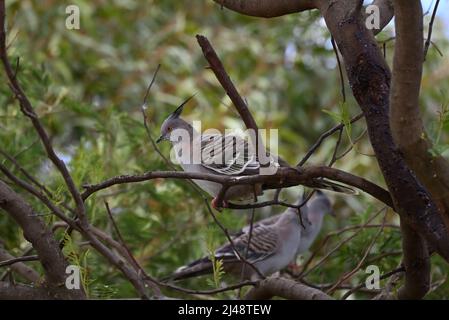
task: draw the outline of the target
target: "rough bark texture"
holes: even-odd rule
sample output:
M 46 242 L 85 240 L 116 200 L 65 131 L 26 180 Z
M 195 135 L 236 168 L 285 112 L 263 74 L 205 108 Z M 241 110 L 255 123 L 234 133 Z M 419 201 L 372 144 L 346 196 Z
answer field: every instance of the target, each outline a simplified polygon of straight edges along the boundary
M 394 142 L 389 123 L 389 105 L 390 83 L 391 74 L 371 31 L 366 28 L 360 12 L 361 2 L 356 0 L 348 1 L 336 0 L 332 1 L 320 0 L 319 7 L 329 29 L 335 40 L 345 61 L 348 78 L 355 97 L 365 115 L 370 140 L 374 150 L 384 177 L 394 201 L 396 210 L 404 221 L 421 234 L 433 245 L 439 254 L 449 261 L 449 235 L 435 204 L 426 190 L 411 172 Z
M 405 268 L 405 282 L 398 292 L 398 299 L 420 299 L 424 297 L 428 291 L 430 286 L 430 259 L 427 244 L 424 239 L 406 224 L 401 224 L 403 255 L 403 261 Z
M 449 189 L 445 189 L 440 180 L 446 178 L 437 175 L 435 163 L 442 165 L 447 164 L 443 158 L 435 159 L 430 153 L 431 143 L 426 139 L 419 109 L 419 98 L 422 74 L 422 67 L 424 59 L 423 32 L 423 14 L 420 1 L 416 0 L 400 1 L 395 0 L 396 14 L 395 24 L 396 30 L 396 37 L 391 94 L 390 121 L 394 140 L 404 156 L 407 163 L 417 176 L 430 192 L 434 201 L 440 204 L 440 213 L 446 199 L 442 198 Z M 404 264 L 406 268 L 405 284 L 399 291 L 398 297 L 402 299 L 419 299 L 425 296 L 429 289 L 430 281 L 430 264 L 426 241 L 403 221 L 401 227 L 403 239 L 404 257 Z M 449 173 L 445 177 L 449 180 Z
M 275 1 L 269 0 L 214 0 L 217 4 L 243 14 L 252 16 L 268 18 L 276 17 L 292 13 L 316 8 L 313 0 L 279 0 Z
M 65 283 L 66 277 L 65 270 L 68 265 L 59 247 L 58 243 L 54 238 L 51 232 L 44 223 L 27 202 L 10 188 L 2 181 L 0 181 L 0 207 L 10 215 L 22 229 L 25 237 L 34 247 L 38 255 L 44 269 L 46 277 L 46 284 L 48 287 L 49 295 L 55 298 L 66 299 L 80 299 L 84 297 L 82 290 L 69 290 L 65 288 Z
M 317 7 L 317 1 L 313 0 L 283 0 L 279 1 L 263 0 L 214 0 L 216 3 L 233 11 L 250 16 L 269 18 L 278 17 L 284 15 L 318 8 Z M 380 13 L 380 28 L 373 30 L 374 34 L 379 33 L 390 22 L 394 15 L 393 0 L 375 0 L 372 4 L 378 6 Z
M 419 107 L 419 98 L 422 74 L 422 63 L 424 59 L 423 30 L 423 14 L 420 1 L 414 0 L 395 0 L 395 6 L 397 7 L 395 23 L 396 29 L 396 37 L 395 52 L 393 64 L 393 70 L 390 115 L 390 122 L 394 139 L 404 156 L 407 163 L 428 190 L 441 212 L 448 228 L 449 226 L 449 163 L 441 156 L 436 156 L 431 153 L 432 145 L 426 134 Z
M 23 285 L 19 284 L 13 284 L 6 282 L 0 282 L 0 300 L 46 300 L 54 298 L 48 292 L 45 288 L 36 288 Z
M 262 281 L 255 287 L 250 290 L 244 298 L 248 300 L 266 300 L 275 297 L 280 297 L 291 300 L 333 300 L 333 298 L 321 291 L 317 289 L 306 286 L 295 281 L 283 278 L 270 277 Z
M 29 281 L 34 283 L 38 283 L 40 280 L 40 275 L 34 270 L 26 265 L 25 263 L 21 262 L 16 262 L 18 263 L 11 264 L 9 267 L 10 269 Z M 15 258 L 17 258 L 13 256 L 3 248 L 0 245 L 0 262 L 10 260 Z

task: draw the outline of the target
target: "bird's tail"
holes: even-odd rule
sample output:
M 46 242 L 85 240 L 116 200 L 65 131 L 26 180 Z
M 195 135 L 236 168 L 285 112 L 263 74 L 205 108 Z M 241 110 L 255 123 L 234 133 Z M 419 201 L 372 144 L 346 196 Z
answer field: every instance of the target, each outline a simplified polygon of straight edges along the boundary
M 209 274 L 213 272 L 212 262 L 208 258 L 204 258 L 194 261 L 188 265 L 178 268 L 174 273 L 161 279 L 162 282 L 176 281 L 186 279 L 193 277 Z
M 328 190 L 336 192 L 354 195 L 358 194 L 358 192 L 354 189 L 344 185 L 325 179 L 318 179 L 320 180 L 316 180 L 316 188 L 324 190 Z

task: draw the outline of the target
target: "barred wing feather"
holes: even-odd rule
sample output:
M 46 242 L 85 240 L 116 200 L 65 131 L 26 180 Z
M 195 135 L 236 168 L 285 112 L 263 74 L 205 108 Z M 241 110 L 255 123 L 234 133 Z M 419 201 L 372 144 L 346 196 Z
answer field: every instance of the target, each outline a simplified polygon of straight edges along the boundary
M 248 247 L 248 261 L 254 263 L 263 260 L 276 253 L 279 239 L 278 233 L 273 225 L 265 226 L 267 225 L 258 225 L 253 228 L 251 240 L 249 247 L 248 246 L 249 235 L 249 230 L 233 240 L 235 249 L 243 256 L 245 255 L 247 247 Z M 215 254 L 216 258 L 223 259 L 225 262 L 230 260 L 233 261 L 239 260 L 238 256 L 231 244 L 227 244 L 216 250 Z
M 239 136 L 230 134 L 229 135 L 211 134 L 201 136 L 201 162 L 204 167 L 224 175 L 252 175 L 257 174 L 260 168 L 260 163 L 256 160 L 256 156 L 249 146 L 248 142 L 243 138 Z

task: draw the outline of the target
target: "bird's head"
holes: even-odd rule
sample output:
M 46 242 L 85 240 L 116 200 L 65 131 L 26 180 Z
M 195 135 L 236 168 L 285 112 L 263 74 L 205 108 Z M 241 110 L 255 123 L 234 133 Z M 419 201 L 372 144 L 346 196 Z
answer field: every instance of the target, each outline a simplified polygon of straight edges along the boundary
M 184 106 L 189 100 L 193 98 L 193 95 L 187 99 L 174 111 L 165 119 L 161 127 L 161 133 L 160 137 L 156 141 L 157 144 L 163 140 L 167 140 L 172 142 L 176 142 L 178 137 L 187 134 L 191 134 L 191 125 L 181 118 L 180 116 L 183 110 Z
M 323 216 L 326 214 L 328 214 L 334 217 L 336 217 L 336 215 L 332 207 L 332 205 L 329 199 L 324 193 L 319 190 L 317 190 L 315 195 L 311 200 L 309 203 L 309 215 L 314 215 L 318 216 L 319 215 Z

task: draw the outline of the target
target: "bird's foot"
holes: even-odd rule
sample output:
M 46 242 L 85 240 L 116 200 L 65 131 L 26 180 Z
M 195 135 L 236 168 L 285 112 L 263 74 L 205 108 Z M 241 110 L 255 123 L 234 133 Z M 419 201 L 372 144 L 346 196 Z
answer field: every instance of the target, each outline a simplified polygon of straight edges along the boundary
M 301 266 L 300 266 L 295 262 L 293 262 L 289 264 L 287 268 L 292 274 L 296 276 L 297 275 L 299 275 L 302 269 Z
M 225 200 L 222 201 L 222 203 L 218 203 L 217 199 L 218 198 L 214 197 L 211 202 L 211 206 L 218 211 L 221 212 L 223 208 L 227 208 L 228 206 L 228 202 Z

